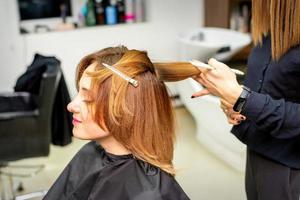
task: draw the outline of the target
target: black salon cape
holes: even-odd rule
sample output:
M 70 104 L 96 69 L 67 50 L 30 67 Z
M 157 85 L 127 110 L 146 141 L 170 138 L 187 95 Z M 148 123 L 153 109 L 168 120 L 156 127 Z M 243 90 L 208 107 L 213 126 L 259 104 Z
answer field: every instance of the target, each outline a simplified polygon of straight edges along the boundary
M 147 163 L 137 159 L 130 155 L 117 156 L 108 153 L 97 143 L 93 141 L 86 144 L 74 157 L 50 189 L 44 198 L 44 200 L 184 200 L 189 199 L 174 178 L 158 168 L 152 166 Z

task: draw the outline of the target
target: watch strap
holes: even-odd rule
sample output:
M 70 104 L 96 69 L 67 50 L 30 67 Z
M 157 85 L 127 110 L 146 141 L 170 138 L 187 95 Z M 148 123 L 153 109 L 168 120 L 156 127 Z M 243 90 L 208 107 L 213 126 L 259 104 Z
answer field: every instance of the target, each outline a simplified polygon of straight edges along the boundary
M 243 89 L 242 92 L 236 102 L 233 107 L 233 110 L 236 112 L 241 112 L 246 102 L 248 97 L 250 96 L 251 92 L 250 88 L 246 87 L 247 86 L 242 86 Z

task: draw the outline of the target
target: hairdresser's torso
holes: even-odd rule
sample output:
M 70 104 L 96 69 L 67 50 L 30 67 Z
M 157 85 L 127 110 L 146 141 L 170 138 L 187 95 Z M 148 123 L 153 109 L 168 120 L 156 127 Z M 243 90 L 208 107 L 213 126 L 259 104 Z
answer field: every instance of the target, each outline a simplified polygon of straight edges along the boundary
M 248 69 L 247 76 L 245 80 L 245 85 L 249 86 L 252 90 L 261 93 L 265 94 L 269 94 L 273 99 L 279 99 L 283 98 L 287 101 L 295 102 L 296 103 L 300 103 L 300 47 L 293 48 L 288 51 L 280 60 L 276 62 L 271 60 L 271 47 L 270 40 L 268 37 L 263 39 L 263 47 L 255 47 L 249 57 L 248 64 Z
M 248 87 L 253 91 L 264 94 L 268 94 L 274 99 L 278 100 L 280 99 L 295 103 L 300 103 L 300 46 L 291 49 L 276 62 L 271 60 L 271 46 L 270 37 L 263 38 L 263 46 L 256 46 L 251 53 L 248 60 L 248 67 L 247 76 L 245 80 L 244 85 Z M 292 133 L 289 135 L 295 135 L 294 137 L 282 139 L 277 138 L 273 136 L 268 132 L 259 130 L 254 122 L 250 120 L 246 120 L 245 122 L 233 127 L 232 131 L 243 143 L 247 144 L 248 148 L 257 152 L 258 153 L 285 165 L 300 169 L 300 133 Z

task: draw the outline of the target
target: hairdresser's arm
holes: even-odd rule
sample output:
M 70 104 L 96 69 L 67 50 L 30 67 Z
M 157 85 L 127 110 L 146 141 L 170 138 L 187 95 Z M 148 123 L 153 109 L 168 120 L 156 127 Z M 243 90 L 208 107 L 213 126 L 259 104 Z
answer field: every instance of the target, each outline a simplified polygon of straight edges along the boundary
M 284 99 L 276 100 L 272 98 L 268 95 L 255 92 L 252 91 L 251 95 L 249 96 L 241 114 L 245 116 L 250 120 L 255 122 L 259 130 L 269 133 L 273 136 L 279 138 L 291 138 L 300 135 L 300 104 L 298 104 L 286 101 Z M 208 63 L 216 69 L 201 73 L 201 76 L 196 79 L 215 95 L 219 96 L 227 102 L 232 105 L 235 103 L 242 91 L 242 89 L 237 82 L 235 76 L 225 64 L 219 62 L 214 59 L 211 59 Z M 201 92 L 197 93 L 194 96 L 202 95 Z

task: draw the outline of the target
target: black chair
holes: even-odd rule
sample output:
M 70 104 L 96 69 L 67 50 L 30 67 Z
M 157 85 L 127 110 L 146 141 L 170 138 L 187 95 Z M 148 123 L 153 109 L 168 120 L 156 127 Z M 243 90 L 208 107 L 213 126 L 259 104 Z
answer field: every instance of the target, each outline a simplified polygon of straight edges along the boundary
M 49 153 L 51 141 L 52 127 L 52 117 L 53 107 L 60 80 L 61 80 L 62 74 L 59 64 L 49 63 L 42 75 L 40 83 L 39 91 L 37 95 L 26 92 L 19 92 L 0 94 L 0 105 L 2 109 L 0 109 L 0 175 L 15 175 L 13 174 L 6 174 L 1 168 L 7 167 L 9 161 L 13 161 L 25 158 L 30 158 L 34 157 L 47 156 Z

